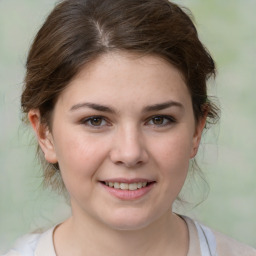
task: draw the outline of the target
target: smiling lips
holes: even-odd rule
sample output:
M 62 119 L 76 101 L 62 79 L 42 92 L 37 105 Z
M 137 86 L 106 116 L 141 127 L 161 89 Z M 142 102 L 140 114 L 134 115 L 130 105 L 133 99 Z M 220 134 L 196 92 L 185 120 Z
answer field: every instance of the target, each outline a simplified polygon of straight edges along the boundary
M 122 183 L 118 182 L 105 182 L 105 185 L 116 189 L 127 190 L 131 190 L 131 191 L 135 190 L 140 189 L 147 186 L 147 182 L 143 182 L 131 183 L 130 184 L 121 182 Z
M 105 181 L 101 182 L 101 183 L 108 192 L 119 199 L 126 200 L 134 200 L 142 197 L 148 193 L 153 187 L 153 185 L 157 182 L 153 181 L 144 181 L 146 180 L 134 182 L 136 181 L 130 181 L 128 182 L 124 180 L 125 181 L 117 181 L 111 180 L 113 181 Z

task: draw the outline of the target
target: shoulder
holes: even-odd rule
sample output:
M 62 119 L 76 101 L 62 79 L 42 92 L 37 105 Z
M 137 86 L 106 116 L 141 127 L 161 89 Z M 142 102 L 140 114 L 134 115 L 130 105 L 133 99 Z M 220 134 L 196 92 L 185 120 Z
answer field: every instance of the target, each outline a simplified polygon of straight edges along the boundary
M 14 248 L 5 255 L 3 256 L 24 256 L 22 255 L 30 256 L 34 255 L 34 251 L 36 247 L 37 243 L 40 238 L 41 235 L 39 234 L 29 234 L 31 235 L 26 235 L 18 239 L 15 244 Z
M 50 255 L 48 256 L 54 255 L 55 256 L 55 252 L 53 255 L 54 250 L 53 241 L 52 236 L 54 228 L 52 228 L 47 231 L 43 233 L 37 234 L 32 234 L 26 235 L 17 240 L 13 249 L 3 256 L 30 256 L 39 255 L 37 256 L 44 255 Z
M 237 241 L 223 234 L 216 231 L 213 231 L 214 236 L 215 234 L 216 242 L 217 246 L 218 256 L 242 256 L 240 255 L 247 256 L 256 256 L 256 249 L 253 248 Z
M 184 216 L 181 217 L 186 221 L 188 227 L 190 240 L 189 251 L 188 256 L 203 255 L 231 256 L 256 256 L 256 250 L 251 247 L 237 241 L 223 234 L 213 230 L 209 228 L 194 220 Z

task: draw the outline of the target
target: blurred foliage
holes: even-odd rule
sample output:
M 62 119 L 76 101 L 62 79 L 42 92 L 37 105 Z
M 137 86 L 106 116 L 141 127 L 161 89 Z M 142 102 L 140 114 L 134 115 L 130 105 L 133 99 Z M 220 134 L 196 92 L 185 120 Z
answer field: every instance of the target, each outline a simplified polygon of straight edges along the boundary
M 191 9 L 198 28 L 200 37 L 215 58 L 218 69 L 218 75 L 216 81 L 211 83 L 210 93 L 218 96 L 222 111 L 222 117 L 220 123 L 205 134 L 198 158 L 200 166 L 210 187 L 210 192 L 207 200 L 194 209 L 190 204 L 180 207 L 178 211 L 196 218 L 208 225 L 241 241 L 256 247 L 255 231 L 256 227 L 256 163 L 255 159 L 256 141 L 256 117 L 255 113 L 256 105 L 255 97 L 256 93 L 255 79 L 256 39 L 255 0 L 229 0 L 225 1 L 217 0 L 176 0 L 176 2 Z M 54 4 L 54 0 L 0 0 L 0 115 L 1 119 L 0 148 L 0 245 L 0 253 L 12 245 L 14 240 L 21 235 L 41 227 L 46 228 L 63 219 L 69 214 L 69 208 L 65 203 L 63 199 L 50 191 L 43 190 L 41 186 L 41 176 L 38 164 L 34 157 L 35 148 L 32 131 L 21 123 L 19 100 L 25 70 L 24 67 L 29 46 L 35 34 Z M 192 201 L 197 202 L 206 190 L 201 190 L 200 179 L 192 178 L 184 190 L 185 195 L 193 195 Z

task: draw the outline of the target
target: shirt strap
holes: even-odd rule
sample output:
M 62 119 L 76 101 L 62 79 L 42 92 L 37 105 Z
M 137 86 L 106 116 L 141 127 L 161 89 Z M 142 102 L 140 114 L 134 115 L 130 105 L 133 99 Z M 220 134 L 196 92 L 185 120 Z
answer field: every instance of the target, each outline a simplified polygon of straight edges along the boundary
M 209 228 L 202 225 L 195 221 L 195 223 L 198 233 L 200 245 L 201 253 L 202 256 L 218 256 L 216 249 L 217 251 L 216 241 L 215 237 L 213 233 Z

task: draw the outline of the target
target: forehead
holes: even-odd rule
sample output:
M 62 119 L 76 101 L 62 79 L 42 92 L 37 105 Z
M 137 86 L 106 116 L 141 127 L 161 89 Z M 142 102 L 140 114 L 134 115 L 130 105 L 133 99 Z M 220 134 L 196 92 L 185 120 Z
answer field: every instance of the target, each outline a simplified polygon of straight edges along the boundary
M 155 102 L 172 100 L 187 101 L 191 101 L 190 96 L 182 75 L 175 67 L 159 56 L 151 55 L 139 56 L 138 54 L 123 52 L 113 52 L 102 55 L 95 60 L 85 65 L 81 70 L 74 78 L 60 96 L 58 100 L 64 102 L 69 105 L 75 101 L 85 101 L 92 100 L 101 102 L 109 101 L 109 103 L 114 103 L 116 99 L 122 99 L 122 103 L 133 104 L 137 103 L 147 104 L 147 101 Z

